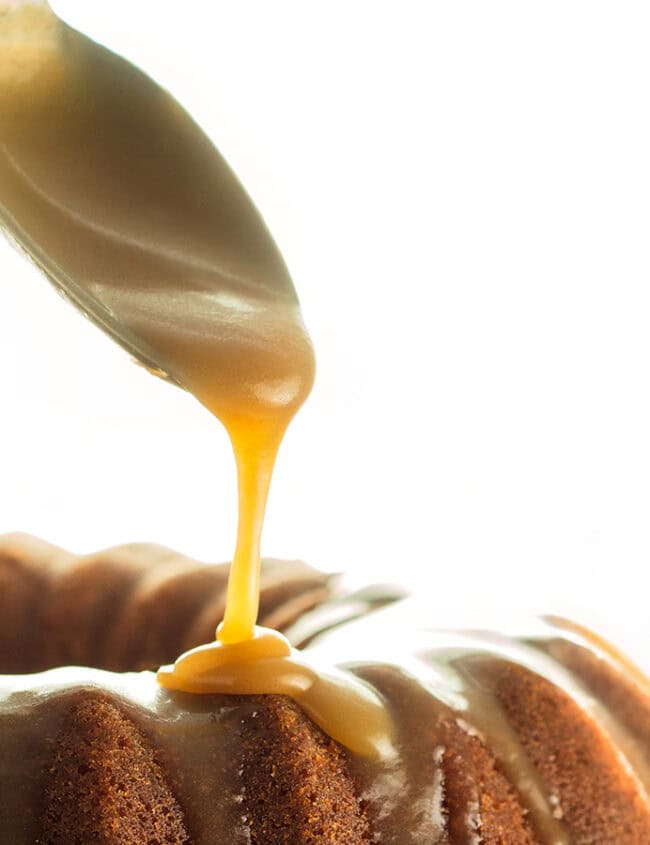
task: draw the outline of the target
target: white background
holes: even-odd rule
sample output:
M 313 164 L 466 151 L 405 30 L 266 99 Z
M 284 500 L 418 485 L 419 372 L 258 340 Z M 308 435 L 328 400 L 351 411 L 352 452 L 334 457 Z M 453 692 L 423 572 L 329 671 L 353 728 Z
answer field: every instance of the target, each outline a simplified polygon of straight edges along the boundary
M 417 585 L 435 607 L 492 608 L 499 614 L 525 609 L 571 613 L 624 645 L 646 664 L 650 481 L 649 320 L 650 126 L 650 9 L 645 2 L 345 2 L 295 0 L 167 3 L 159 0 L 60 0 L 53 5 L 73 24 L 139 63 L 177 96 L 215 140 L 263 212 L 290 266 L 317 349 L 319 370 L 313 395 L 291 428 L 277 466 L 263 543 L 265 555 L 303 558 L 322 568 L 351 570 L 357 580 L 390 579 Z M 0 242 L 0 531 L 22 529 L 80 552 L 134 539 L 157 541 L 204 559 L 229 559 L 236 521 L 233 463 L 224 433 L 190 397 L 150 377 L 67 306 L 9 246 Z

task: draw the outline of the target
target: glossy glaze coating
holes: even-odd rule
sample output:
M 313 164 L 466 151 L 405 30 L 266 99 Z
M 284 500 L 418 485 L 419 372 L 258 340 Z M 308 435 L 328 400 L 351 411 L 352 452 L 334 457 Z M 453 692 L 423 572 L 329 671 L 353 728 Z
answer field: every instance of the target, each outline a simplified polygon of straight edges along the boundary
M 428 624 L 428 609 L 410 599 L 317 635 L 318 617 L 346 599 L 338 598 L 311 614 L 312 642 L 305 653 L 308 660 L 324 661 L 368 685 L 383 699 L 395 727 L 394 753 L 378 759 L 348 752 L 348 763 L 358 795 L 362 797 L 370 829 L 388 842 L 482 842 L 478 835 L 489 816 L 479 768 L 472 770 L 472 753 L 487 754 L 507 788 L 503 795 L 519 809 L 519 823 L 528 840 L 512 832 L 511 842 L 555 843 L 617 842 L 623 845 L 642 843 L 650 828 L 648 808 L 648 699 L 633 673 L 602 642 L 560 620 L 532 620 L 511 633 L 436 631 Z M 0 729 L 6 754 L 0 775 L 0 828 L 12 830 L 12 844 L 32 843 L 37 821 L 14 811 L 41 786 L 51 748 L 42 736 L 53 737 L 76 697 L 85 696 L 89 689 L 111 697 L 158 750 L 196 843 L 231 845 L 242 825 L 237 810 L 247 800 L 238 761 L 239 728 L 260 704 L 260 697 L 194 696 L 161 690 L 151 673 L 125 675 L 66 668 L 39 675 L 2 678 Z M 468 747 L 462 760 L 465 810 L 450 805 L 453 782 L 450 754 L 464 742 Z M 642 736 L 618 701 L 620 689 L 637 717 L 646 710 L 646 734 Z M 384 633 L 399 622 L 407 633 L 400 647 Z M 197 808 L 197 795 L 186 785 L 199 783 L 210 799 Z M 534 720 L 551 707 L 546 737 Z M 603 816 L 616 838 L 604 839 Z M 587 657 L 600 663 L 596 676 Z M 595 692 L 594 677 L 600 678 L 602 690 Z M 577 795 L 590 806 L 576 807 Z

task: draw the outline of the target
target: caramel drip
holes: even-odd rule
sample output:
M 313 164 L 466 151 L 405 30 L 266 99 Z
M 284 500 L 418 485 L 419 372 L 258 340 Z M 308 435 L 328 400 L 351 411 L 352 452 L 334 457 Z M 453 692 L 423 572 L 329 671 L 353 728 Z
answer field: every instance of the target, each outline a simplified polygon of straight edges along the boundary
M 221 635 L 227 643 L 250 637 L 257 617 L 261 528 L 273 466 L 285 429 L 311 389 L 315 364 L 290 276 L 256 209 L 210 141 L 169 96 L 135 68 L 56 20 L 47 8 L 25 7 L 5 14 L 0 23 L 3 51 L 0 78 L 0 220 L 58 287 L 105 330 L 155 372 L 161 374 L 193 393 L 226 427 L 235 452 L 239 489 L 239 525 L 226 620 Z
M 0 75 L 0 214 L 5 226 L 73 302 L 155 373 L 187 389 L 225 425 L 234 450 L 238 476 L 239 514 L 236 548 L 228 584 L 224 620 L 217 630 L 218 643 L 183 656 L 173 667 L 158 673 L 161 685 L 193 693 L 282 693 L 292 696 L 332 736 L 362 754 L 389 754 L 391 729 L 380 699 L 362 683 L 340 672 L 308 665 L 279 636 L 255 628 L 259 610 L 261 533 L 273 467 L 285 430 L 312 387 L 314 356 L 288 272 L 256 209 L 208 139 L 171 98 L 135 68 L 57 21 L 46 8 L 9 12 L 0 22 L 0 35 L 7 44 L 1 68 L 22 67 L 33 60 L 43 72 Z
M 565 827 L 556 816 L 543 781 L 526 754 L 517 735 L 505 717 L 497 697 L 488 689 L 482 685 L 472 671 L 471 659 L 462 658 L 452 659 L 452 665 L 461 680 L 467 708 L 467 720 L 479 731 L 520 796 L 523 804 L 527 809 L 536 832 L 546 845 L 571 845 L 571 840 Z
M 236 549 L 229 578 L 224 620 L 219 627 L 217 636 L 220 642 L 230 645 L 252 639 L 258 615 L 260 595 L 260 545 L 264 514 L 274 464 L 282 433 L 273 436 L 265 425 L 257 432 L 253 427 L 232 426 L 230 431 L 237 462 L 239 497 L 239 520 Z
M 172 667 L 161 667 L 157 676 L 159 684 L 167 689 L 199 694 L 226 693 L 259 694 L 266 693 L 288 695 L 330 736 L 352 751 L 366 757 L 387 758 L 394 754 L 392 722 L 380 698 L 373 689 L 351 674 L 308 660 L 295 650 L 282 635 L 269 629 L 257 628 L 252 639 L 230 645 L 222 642 L 201 646 L 181 656 Z
M 277 693 L 291 696 L 331 736 L 360 756 L 366 775 L 377 765 L 389 783 L 405 783 L 395 728 L 405 720 L 396 703 L 388 710 L 380 692 L 355 675 L 297 653 L 282 636 L 256 627 L 259 606 L 260 542 L 267 497 L 276 456 L 287 427 L 310 391 L 314 370 L 313 353 L 289 274 L 259 214 L 211 143 L 171 98 L 133 67 L 57 21 L 47 8 L 22 7 L 0 18 L 0 222 L 79 308 L 152 371 L 191 392 L 226 427 L 236 458 L 239 498 L 237 543 L 228 586 L 225 616 L 216 642 L 190 651 L 157 674 L 160 685 L 177 693 Z M 570 673 L 517 641 L 486 639 L 480 644 L 432 651 L 427 670 L 414 671 L 413 684 L 427 688 L 440 709 L 457 710 L 480 732 L 518 792 L 542 841 L 562 845 L 570 841 L 539 776 L 505 717 L 495 694 L 481 683 L 471 666 L 475 656 L 495 652 L 551 680 L 579 701 L 613 743 L 647 803 L 650 769 L 634 738 L 603 703 L 589 698 Z M 431 664 L 452 678 L 453 695 L 436 692 L 429 684 Z M 606 643 L 592 641 L 647 692 L 648 686 Z M 438 829 L 442 830 L 441 781 L 419 785 L 422 796 L 434 793 Z
M 576 639 L 582 639 L 592 654 L 602 648 L 616 670 L 616 676 L 634 677 L 643 696 L 648 697 L 649 687 L 641 672 L 634 667 L 634 674 L 627 674 L 632 663 L 605 640 L 579 625 L 549 616 L 535 632 L 527 633 L 523 628 L 520 636 L 516 637 L 489 631 L 465 632 L 465 636 L 475 638 L 475 651 L 469 655 L 481 654 L 497 656 L 535 673 L 566 693 L 593 721 L 601 732 L 610 740 L 622 764 L 635 783 L 644 801 L 648 802 L 650 794 L 650 762 L 643 746 L 634 735 L 615 714 L 609 704 L 593 690 L 586 687 L 574 667 L 568 665 L 560 650 L 553 649 L 553 642 L 558 641 L 568 644 L 567 634 L 573 634 Z
M 177 687 L 213 683 L 216 663 L 219 684 L 241 683 L 248 694 L 289 688 L 303 709 L 320 725 L 334 724 L 336 739 L 357 753 L 347 756 L 358 796 L 367 809 L 371 834 L 392 841 L 489 842 L 489 818 L 517 817 L 517 825 L 531 823 L 531 841 L 553 845 L 573 841 L 649 841 L 648 750 L 650 700 L 638 684 L 629 695 L 642 717 L 638 728 L 621 720 L 610 699 L 585 685 L 579 667 L 571 663 L 573 645 L 589 651 L 606 693 L 621 693 L 622 666 L 612 675 L 600 649 L 576 627 L 533 620 L 504 635 L 488 631 L 438 631 L 429 629 L 430 608 L 419 619 L 415 602 L 405 601 L 328 630 L 321 638 L 312 627 L 313 643 L 304 654 L 292 651 L 280 636 L 262 632 L 239 646 L 205 645 L 162 672 L 163 689 L 150 673 L 118 674 L 66 668 L 40 675 L 0 678 L 0 730 L 9 749 L 24 749 L 0 760 L 0 820 L 10 830 L 12 843 L 33 843 L 39 835 L 14 807 L 30 806 L 44 764 L 42 736 L 51 736 L 49 722 L 76 690 L 85 696 L 92 687 L 110 692 L 157 742 L 183 784 L 202 783 L 203 790 L 180 789 L 180 806 L 197 810 L 197 842 L 232 842 L 241 817 L 223 819 L 233 804 L 223 799 L 241 786 L 237 769 L 237 727 L 263 704 L 257 698 L 182 694 Z M 43 558 L 45 570 L 67 569 L 66 552 L 7 537 L 0 545 L 14 560 Z M 358 736 L 341 734 L 350 687 L 357 720 L 373 723 Z M 549 736 L 539 735 L 534 713 L 549 697 L 559 705 L 548 714 Z M 495 767 L 505 785 L 500 800 L 485 779 Z M 535 694 L 533 699 L 516 695 L 518 679 L 524 677 Z M 163 550 L 135 549 L 142 562 L 159 556 Z M 584 758 L 598 768 L 592 783 L 582 764 Z M 331 713 L 317 711 L 324 694 L 330 694 Z M 329 690 L 315 688 L 316 698 L 310 700 L 309 689 L 324 678 Z M 512 802 L 505 811 L 495 804 L 512 792 Z M 577 744 L 565 757 L 566 738 L 575 736 Z M 179 568 L 195 571 L 195 562 L 178 560 Z M 344 673 L 326 668 L 351 660 Z M 482 759 L 473 757 L 472 746 L 484 749 Z M 329 627 L 331 616 L 324 605 L 322 620 Z M 92 658 L 92 644 L 80 634 L 80 638 Z M 118 549 L 115 557 L 127 559 L 129 549 Z M 363 747 L 368 733 L 376 738 L 374 745 Z M 405 633 L 398 643 L 392 632 L 398 628 Z M 232 671 L 245 658 L 249 669 Z M 384 732 L 390 735 L 390 751 L 383 744 Z M 286 765 L 296 768 L 289 749 Z M 6 649 L 0 624 L 0 652 Z M 366 607 L 372 607 L 372 593 L 368 590 Z M 508 690 L 516 692 L 508 707 Z
M 621 760 L 636 782 L 646 801 L 650 801 L 650 756 L 647 749 L 596 690 L 586 685 L 579 668 L 571 658 L 570 646 L 575 643 L 586 649 L 588 654 L 606 662 L 613 668 L 615 675 L 632 682 L 646 699 L 650 696 L 650 682 L 638 667 L 612 644 L 604 638 L 581 625 L 559 617 L 547 617 L 549 632 L 546 637 L 530 642 L 543 651 L 545 656 L 563 669 L 565 673 L 565 687 L 574 695 L 581 697 L 587 709 L 603 731 L 611 738 Z M 556 648 L 556 643 L 564 647 Z
M 524 634 L 520 639 L 493 632 L 476 632 L 476 651 L 469 651 L 467 656 L 455 661 L 464 677 L 472 678 L 472 661 L 481 653 L 486 657 L 496 657 L 512 661 L 514 665 L 525 667 L 562 690 L 589 716 L 611 743 L 619 760 L 628 773 L 645 803 L 649 803 L 650 789 L 650 765 L 647 756 L 637 738 L 616 716 L 608 704 L 585 687 L 576 673 L 567 667 L 559 655 L 549 648 L 549 643 L 564 630 L 585 635 L 586 629 L 566 622 L 560 628 L 554 620 L 549 626 L 547 633 L 528 642 Z M 500 723 L 498 700 L 494 699 L 492 705 L 483 709 L 485 702 L 474 710 L 478 715 L 479 722 L 486 712 Z M 503 741 L 508 743 L 507 732 L 498 729 L 487 733 L 497 749 Z M 629 661 L 625 657 L 617 667 L 620 674 L 625 674 Z M 594 636 L 594 642 L 605 643 L 600 637 Z M 610 655 L 619 654 L 614 648 L 610 646 Z M 474 681 L 482 690 L 479 678 Z M 484 689 L 478 695 L 485 695 Z M 513 772 L 513 782 L 517 782 Z M 529 777 L 525 773 L 523 781 Z M 543 821 L 543 812 L 539 821 Z
M 523 805 L 535 814 L 535 829 L 550 843 L 571 841 L 571 832 L 562 818 L 562 795 L 549 792 L 504 716 L 502 707 L 488 678 L 483 682 L 483 665 L 496 666 L 510 663 L 544 679 L 567 695 L 584 713 L 614 752 L 630 780 L 631 792 L 636 792 L 641 805 L 648 806 L 650 768 L 647 747 L 647 734 L 640 734 L 640 726 L 648 723 L 641 718 L 629 727 L 619 718 L 608 700 L 584 686 L 575 668 L 563 662 L 559 648 L 546 653 L 546 643 L 567 643 L 567 635 L 586 646 L 590 653 L 598 653 L 593 639 L 581 640 L 571 623 L 561 624 L 528 619 L 513 625 L 513 633 L 505 634 L 483 629 L 474 631 L 431 629 L 429 621 L 432 615 L 430 608 L 414 600 L 407 600 L 319 636 L 315 630 L 309 633 L 312 640 L 309 650 L 332 660 L 349 659 L 399 666 L 444 706 L 456 712 L 483 737 L 519 791 Z M 403 734 L 410 704 L 400 705 L 399 700 L 388 705 L 400 738 Z M 626 661 L 622 661 L 607 682 L 607 690 L 615 691 L 620 678 L 625 677 Z M 631 707 L 639 707 L 639 699 L 648 700 L 644 685 L 639 682 Z M 387 633 L 397 628 L 404 632 L 398 647 Z M 350 643 L 361 644 L 351 653 Z M 398 753 L 410 755 L 398 744 Z M 411 702 L 411 693 L 403 699 Z
M 223 617 L 229 565 L 195 561 L 167 548 L 150 544 L 130 544 L 107 549 L 88 555 L 75 555 L 25 534 L 0 535 L 0 674 L 35 672 L 60 665 L 86 665 L 118 672 L 157 667 L 175 660 L 180 652 L 207 642 L 214 633 L 214 620 Z M 262 564 L 260 622 L 284 630 L 305 610 L 330 596 L 329 577 L 299 562 L 264 560 Z

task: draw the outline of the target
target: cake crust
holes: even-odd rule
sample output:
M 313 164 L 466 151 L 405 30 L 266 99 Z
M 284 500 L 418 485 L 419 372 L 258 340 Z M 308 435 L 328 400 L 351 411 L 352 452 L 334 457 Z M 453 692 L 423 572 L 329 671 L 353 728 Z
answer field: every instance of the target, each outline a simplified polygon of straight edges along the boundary
M 0 845 L 186 845 L 355 845 L 377 842 L 465 845 L 647 845 L 650 840 L 650 695 L 641 675 L 582 629 L 543 620 L 521 635 L 435 630 L 428 620 L 401 659 L 383 657 L 380 631 L 414 623 L 408 602 L 372 612 L 373 600 L 351 602 L 357 622 L 345 607 L 338 613 L 330 579 L 298 563 L 268 562 L 262 582 L 262 616 L 288 626 L 309 610 L 309 649 L 335 654 L 341 640 L 354 664 L 347 668 L 382 697 L 397 729 L 392 753 L 376 761 L 358 757 L 333 742 L 290 700 L 282 696 L 189 695 L 161 690 L 150 672 L 132 675 L 86 669 L 53 669 L 40 675 L 0 675 Z M 224 605 L 225 568 L 195 562 L 162 548 L 136 544 L 82 558 L 29 538 L 14 535 L 0 539 L 0 671 L 11 673 L 48 669 L 64 659 L 129 670 L 170 660 L 200 637 L 210 639 L 217 620 L 209 616 Z M 326 633 L 318 633 L 319 603 Z M 169 624 L 173 603 L 180 611 Z

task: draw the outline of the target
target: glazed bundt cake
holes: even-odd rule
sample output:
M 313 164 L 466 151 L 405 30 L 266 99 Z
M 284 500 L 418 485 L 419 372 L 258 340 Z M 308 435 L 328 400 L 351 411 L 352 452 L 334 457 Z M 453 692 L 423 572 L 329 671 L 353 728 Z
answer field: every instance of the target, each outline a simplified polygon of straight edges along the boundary
M 153 673 L 127 670 L 156 667 L 198 642 L 210 639 L 224 606 L 225 568 L 197 563 L 157 546 L 129 546 L 81 558 L 21 535 L 0 539 L 0 670 L 6 674 L 0 681 L 0 842 L 4 845 L 85 845 L 96 842 L 114 845 L 234 845 L 397 843 L 466 843 L 470 845 L 647 845 L 650 841 L 649 785 L 650 701 L 646 679 L 602 641 L 561 619 L 536 620 L 520 635 L 441 631 L 407 600 L 391 604 L 389 591 L 343 596 L 333 580 L 299 563 L 267 562 L 262 587 L 262 619 L 287 630 L 294 642 L 308 642 L 307 652 L 349 662 L 348 669 L 380 692 L 395 723 L 395 753 L 379 760 L 362 759 L 331 740 L 284 696 L 203 696 L 168 692 L 158 686 Z M 408 618 L 411 632 L 398 646 L 382 633 Z M 51 668 L 72 663 L 98 668 Z

